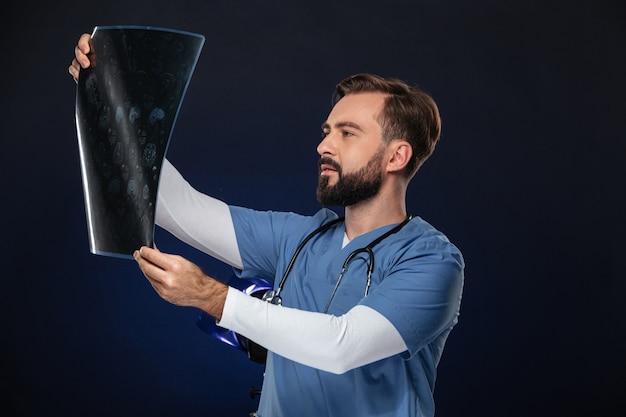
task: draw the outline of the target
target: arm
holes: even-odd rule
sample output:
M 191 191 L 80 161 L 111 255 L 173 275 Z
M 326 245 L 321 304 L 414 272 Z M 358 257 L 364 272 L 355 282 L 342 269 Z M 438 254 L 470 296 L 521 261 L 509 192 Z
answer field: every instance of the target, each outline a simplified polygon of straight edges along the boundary
M 245 294 L 233 288 L 229 288 L 221 318 L 218 324 L 245 336 L 277 354 L 308 366 L 336 374 L 341 374 L 353 369 L 405 351 L 407 347 L 395 327 L 381 314 L 367 306 L 357 305 L 340 317 L 322 313 L 304 311 L 292 308 L 278 306 Z
M 230 290 L 219 325 L 235 331 L 278 354 L 298 362 L 324 370 L 339 373 L 397 354 L 404 359 L 410 358 L 428 346 L 427 357 L 435 364 L 448 333 L 457 320 L 463 284 L 463 261 L 459 251 L 442 236 L 420 222 L 414 221 L 404 231 L 404 236 L 389 240 L 378 249 L 378 276 L 384 277 L 359 304 L 343 315 L 337 317 L 287 308 L 266 305 L 237 294 Z M 242 254 L 247 261 L 246 267 L 256 273 L 264 268 L 256 249 L 253 257 L 246 255 L 246 247 L 257 249 L 257 245 L 243 245 Z M 244 223 L 247 227 L 240 230 L 242 236 L 258 233 L 267 233 L 256 221 Z M 233 211 L 233 218 L 238 219 L 247 213 Z M 235 221 L 239 228 L 243 222 Z M 271 250 L 267 258 L 273 259 Z
M 277 306 L 247 295 L 204 274 L 199 267 L 179 256 L 162 253 L 155 249 L 144 247 L 133 254 L 144 274 L 155 290 L 163 299 L 176 305 L 200 308 L 218 320 L 220 325 L 236 331 L 276 353 L 306 365 L 337 374 L 406 351 L 406 347 L 401 336 L 386 318 L 371 308 L 364 306 L 357 306 L 341 317 Z
M 203 194 L 194 189 L 166 159 L 163 164 L 160 181 L 156 211 L 156 223 L 184 242 L 236 268 L 242 268 L 242 261 L 237 244 L 234 227 L 228 206 L 223 202 Z

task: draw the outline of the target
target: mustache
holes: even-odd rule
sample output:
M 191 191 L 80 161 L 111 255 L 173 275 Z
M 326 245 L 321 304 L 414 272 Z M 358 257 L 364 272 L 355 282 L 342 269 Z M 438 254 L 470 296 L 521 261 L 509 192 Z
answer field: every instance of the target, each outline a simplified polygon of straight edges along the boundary
M 328 157 L 321 157 L 319 161 L 318 162 L 318 167 L 320 170 L 322 165 L 328 165 L 339 172 L 340 173 L 341 172 L 341 168 L 340 164 Z

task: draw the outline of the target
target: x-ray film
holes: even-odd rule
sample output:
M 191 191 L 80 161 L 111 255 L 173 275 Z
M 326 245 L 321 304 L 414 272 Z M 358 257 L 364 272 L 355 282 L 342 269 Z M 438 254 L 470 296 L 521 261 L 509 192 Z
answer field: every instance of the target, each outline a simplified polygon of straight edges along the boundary
M 202 35 L 160 28 L 129 26 L 96 27 L 92 35 L 91 67 L 80 72 L 76 101 L 76 119 L 90 248 L 91 252 L 98 255 L 131 258 L 134 251 L 142 246 L 154 246 L 155 212 L 160 173 L 178 113 L 205 39 Z

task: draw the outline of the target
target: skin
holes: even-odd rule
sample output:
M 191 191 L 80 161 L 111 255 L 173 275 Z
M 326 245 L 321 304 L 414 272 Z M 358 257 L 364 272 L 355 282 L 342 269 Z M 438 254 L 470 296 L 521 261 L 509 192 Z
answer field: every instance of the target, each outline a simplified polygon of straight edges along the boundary
M 341 166 L 344 173 L 358 172 L 382 146 L 383 158 L 381 163 L 382 183 L 379 192 L 372 198 L 345 208 L 346 235 L 351 239 L 383 226 L 401 222 L 406 218 L 405 197 L 409 180 L 400 173 L 413 155 L 409 142 L 399 138 L 386 143 L 382 142 L 382 129 L 377 119 L 384 105 L 385 94 L 368 92 L 346 95 L 334 106 L 322 128 L 324 135 L 316 150 L 321 157 L 329 158 Z M 172 304 L 199 308 L 220 321 L 228 290 L 225 284 L 207 275 L 196 265 L 180 256 L 161 252 L 156 248 L 143 247 L 133 253 L 139 267 L 159 296 Z M 88 68 L 90 64 L 89 54 L 92 50 L 90 34 L 82 34 L 75 48 L 75 56 L 69 68 L 69 72 L 76 82 L 81 68 Z M 329 164 L 321 164 L 320 175 L 329 177 L 329 187 L 337 183 L 338 172 Z

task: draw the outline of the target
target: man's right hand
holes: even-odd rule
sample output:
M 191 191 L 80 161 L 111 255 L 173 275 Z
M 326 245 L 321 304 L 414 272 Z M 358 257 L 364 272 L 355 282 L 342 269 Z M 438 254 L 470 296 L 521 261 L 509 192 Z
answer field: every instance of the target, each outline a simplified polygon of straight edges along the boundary
M 88 68 L 90 65 L 90 60 L 88 55 L 93 52 L 92 51 L 91 35 L 86 33 L 80 36 L 78 43 L 75 48 L 75 57 L 72 61 L 69 67 L 69 72 L 72 76 L 76 83 L 78 82 L 79 74 L 81 68 Z

